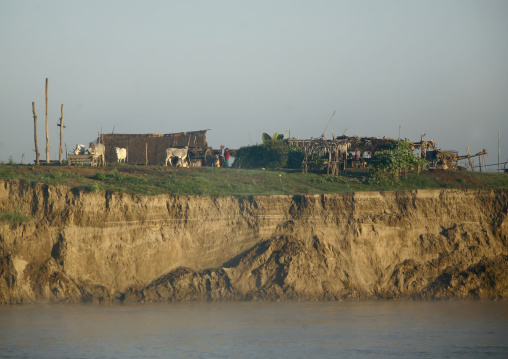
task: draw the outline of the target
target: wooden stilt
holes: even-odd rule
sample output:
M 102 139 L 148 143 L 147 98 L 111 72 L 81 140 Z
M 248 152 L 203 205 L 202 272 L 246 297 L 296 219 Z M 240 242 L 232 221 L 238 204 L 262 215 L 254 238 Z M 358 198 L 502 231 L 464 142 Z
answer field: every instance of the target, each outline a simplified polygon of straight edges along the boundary
M 60 122 L 58 126 L 60 126 L 60 140 L 59 157 L 59 161 L 60 165 L 62 163 L 63 141 L 63 132 L 64 124 L 63 126 L 64 116 L 64 106 L 62 103 L 61 108 L 61 115 Z
M 32 102 L 33 115 L 34 119 L 34 139 L 35 143 L 36 161 L 36 165 L 40 165 L 40 154 L 38 149 L 37 134 L 37 117 L 35 109 L 35 104 L 36 103 Z
M 45 94 L 46 106 L 46 163 L 49 164 L 50 162 L 50 155 L 49 136 L 49 132 L 48 113 L 48 78 L 46 78 Z

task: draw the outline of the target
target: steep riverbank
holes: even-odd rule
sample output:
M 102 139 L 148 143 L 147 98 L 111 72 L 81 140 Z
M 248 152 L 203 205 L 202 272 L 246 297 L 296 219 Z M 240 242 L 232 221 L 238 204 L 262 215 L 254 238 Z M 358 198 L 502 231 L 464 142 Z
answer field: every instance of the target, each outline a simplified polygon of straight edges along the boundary
M 353 298 L 477 298 L 508 299 L 508 191 L 436 190 L 401 192 L 365 192 L 348 194 L 238 197 L 180 197 L 167 195 L 145 196 L 106 192 L 91 193 L 87 191 L 14 180 L 0 181 L 0 212 L 16 210 L 31 216 L 32 220 L 16 226 L 0 221 L 0 303 L 201 300 L 331 300 Z

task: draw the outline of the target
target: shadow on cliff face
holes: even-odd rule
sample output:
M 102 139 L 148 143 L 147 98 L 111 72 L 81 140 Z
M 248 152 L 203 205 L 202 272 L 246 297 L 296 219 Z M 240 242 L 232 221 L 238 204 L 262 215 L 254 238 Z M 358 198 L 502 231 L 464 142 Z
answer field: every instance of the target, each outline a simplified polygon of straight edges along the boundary
M 447 254 L 447 265 L 439 264 L 435 261 L 421 262 L 409 259 L 391 267 L 386 273 L 380 273 L 375 283 L 367 283 L 353 270 L 345 270 L 348 259 L 339 250 L 315 237 L 307 240 L 302 240 L 287 236 L 277 236 L 261 242 L 218 268 L 201 271 L 195 271 L 189 268 L 179 268 L 157 279 L 145 288 L 136 289 L 130 288 L 126 293 L 124 300 L 144 302 L 199 300 L 328 300 L 361 299 L 500 299 L 508 297 L 508 255 L 499 255 L 491 259 L 484 258 L 464 269 Z
M 338 286 L 332 290 L 330 283 L 319 280 L 316 283 L 316 278 L 336 278 L 338 273 L 329 273 L 324 255 L 326 251 L 317 238 L 307 241 L 297 240 L 291 237 L 279 236 L 260 242 L 252 248 L 229 261 L 219 268 L 197 272 L 187 268 L 179 268 L 156 280 L 146 287 L 136 290 L 131 288 L 126 292 L 125 301 L 168 301 L 191 300 L 292 300 L 338 299 L 336 293 L 343 289 L 342 281 L 338 281 Z M 348 293 L 341 293 L 341 297 L 345 297 Z
M 54 256 L 43 263 L 29 265 L 22 275 L 32 277 L 31 286 L 16 287 L 16 281 L 21 280 L 11 257 L 7 256 L 0 260 L 0 300 L 4 303 L 43 302 L 153 302 L 243 300 L 327 300 L 360 299 L 500 299 L 508 298 L 508 256 L 502 254 L 489 258 L 484 257 L 469 265 L 463 266 L 464 256 L 451 245 L 451 253 L 443 254 L 436 260 L 422 261 L 407 259 L 378 273 L 373 282 L 368 283 L 361 275 L 370 269 L 363 268 L 357 263 L 351 263 L 350 253 L 346 253 L 316 237 L 303 240 L 288 236 L 278 236 L 262 241 L 218 268 L 197 271 L 186 267 L 180 267 L 156 279 L 144 287 L 127 289 L 124 293 L 111 294 L 105 287 L 98 284 L 81 282 L 67 275 L 59 260 L 61 252 L 66 247 L 59 240 L 53 248 Z

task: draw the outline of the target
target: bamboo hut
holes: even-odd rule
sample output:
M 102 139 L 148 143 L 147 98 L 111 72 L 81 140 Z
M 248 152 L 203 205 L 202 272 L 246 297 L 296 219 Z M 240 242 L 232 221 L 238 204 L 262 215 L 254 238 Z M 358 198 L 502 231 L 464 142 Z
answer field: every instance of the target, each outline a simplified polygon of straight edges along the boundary
M 165 162 L 167 148 L 182 148 L 188 145 L 191 164 L 198 163 L 203 160 L 208 148 L 206 137 L 207 130 L 196 131 L 166 134 L 103 134 L 97 140 L 105 145 L 105 152 L 106 162 L 117 162 L 115 147 L 127 148 L 127 162 L 131 164 L 142 164 L 163 165 Z

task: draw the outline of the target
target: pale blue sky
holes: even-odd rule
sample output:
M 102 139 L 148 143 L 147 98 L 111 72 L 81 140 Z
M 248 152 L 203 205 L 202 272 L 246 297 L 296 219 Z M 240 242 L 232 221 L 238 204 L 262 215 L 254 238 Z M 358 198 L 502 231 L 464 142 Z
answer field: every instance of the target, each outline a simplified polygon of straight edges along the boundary
M 59 138 L 56 125 L 60 116 L 60 105 L 65 104 L 64 139 L 69 149 L 77 143 L 87 144 L 96 138 L 99 131 L 121 133 L 168 133 L 208 129 L 208 144 L 217 149 L 221 144 L 234 148 L 261 141 L 261 133 L 288 132 L 301 138 L 320 137 L 335 109 L 337 111 L 325 135 L 340 134 L 397 138 L 400 124 L 402 136 L 417 141 L 423 132 L 443 150 L 454 149 L 463 155 L 468 144 L 473 154 L 485 147 L 489 152 L 487 163 L 497 163 L 497 135 L 501 131 L 501 162 L 508 160 L 508 0 L 349 1 L 210 1 L 14 1 L 0 0 L 0 161 L 7 162 L 11 155 L 17 163 L 25 153 L 25 164 L 34 160 L 32 101 L 36 103 L 40 157 L 45 160 L 45 78 L 49 78 L 50 149 L 52 159 L 58 159 Z

